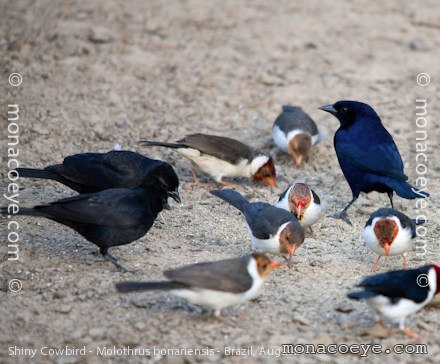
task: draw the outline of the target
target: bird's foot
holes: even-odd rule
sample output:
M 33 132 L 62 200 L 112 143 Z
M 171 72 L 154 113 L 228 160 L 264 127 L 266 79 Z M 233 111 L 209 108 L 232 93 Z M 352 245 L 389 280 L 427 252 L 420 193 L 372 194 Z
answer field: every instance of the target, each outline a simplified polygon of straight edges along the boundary
M 342 211 L 342 212 L 330 215 L 327 216 L 332 218 L 339 219 L 340 219 L 344 221 L 351 226 L 352 226 L 352 224 L 346 212 L 347 211 Z
M 103 255 L 106 260 L 110 262 L 122 273 L 134 273 L 132 272 L 131 272 L 118 263 L 116 258 L 115 258 L 108 253 L 104 255 Z
M 234 189 L 236 188 L 236 184 L 235 186 L 233 183 L 226 181 L 225 182 L 222 178 L 220 181 L 217 181 L 224 186 Z
M 416 333 L 408 328 L 405 328 L 400 331 L 404 332 L 407 335 L 413 339 L 418 341 L 421 340 L 421 337 Z

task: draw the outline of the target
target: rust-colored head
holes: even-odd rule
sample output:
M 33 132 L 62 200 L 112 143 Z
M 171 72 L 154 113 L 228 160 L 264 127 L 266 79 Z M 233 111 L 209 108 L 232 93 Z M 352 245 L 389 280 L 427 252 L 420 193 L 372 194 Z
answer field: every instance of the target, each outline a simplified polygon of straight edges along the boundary
M 284 228 L 280 235 L 280 252 L 283 254 L 289 254 L 289 256 L 293 256 L 296 250 L 304 241 L 304 229 L 296 222 L 295 224 L 291 222 Z
M 392 219 L 388 218 L 379 219 L 375 224 L 374 228 L 374 232 L 376 236 L 379 241 L 379 243 L 384 249 L 387 257 L 388 257 L 391 245 L 396 237 L 398 233 L 398 226 L 396 222 Z
M 299 167 L 303 161 L 308 159 L 308 156 L 312 145 L 311 136 L 308 134 L 302 133 L 297 135 L 290 140 L 288 147 L 288 152 L 293 158 L 296 166 Z
M 308 185 L 303 183 L 295 183 L 291 189 L 289 193 L 289 197 L 288 199 L 290 212 L 295 215 L 300 222 L 303 217 L 304 212 L 311 203 L 311 193 L 310 189 Z
M 256 261 L 258 271 L 261 277 L 264 278 L 268 276 L 271 271 L 277 268 L 281 265 L 281 263 L 270 259 L 264 254 L 262 253 L 253 253 L 252 256 Z
M 269 157 L 268 161 L 262 166 L 258 169 L 256 173 L 254 174 L 253 179 L 267 184 L 271 186 L 271 187 L 275 187 L 277 186 L 276 179 L 276 174 L 274 162 L 272 158 L 273 157 Z

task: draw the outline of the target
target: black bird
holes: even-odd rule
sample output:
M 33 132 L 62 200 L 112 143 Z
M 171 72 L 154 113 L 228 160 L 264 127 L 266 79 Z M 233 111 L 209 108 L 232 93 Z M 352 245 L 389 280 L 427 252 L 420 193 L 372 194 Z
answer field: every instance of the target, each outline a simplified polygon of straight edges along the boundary
M 48 166 L 43 169 L 21 168 L 17 168 L 16 170 L 20 177 L 38 178 L 55 180 L 82 194 L 98 192 L 110 188 L 132 188 L 141 187 L 152 184 L 161 186 L 168 191 L 168 195 L 180 204 L 180 197 L 178 192 L 179 182 L 178 178 L 172 166 L 165 162 L 158 160 L 151 159 L 135 152 L 127 151 L 112 151 L 105 153 L 81 153 L 69 156 L 65 158 L 62 164 L 52 165 Z
M 418 335 L 408 328 L 405 328 L 404 322 L 407 316 L 418 311 L 430 302 L 436 294 L 440 293 L 440 267 L 433 264 L 414 269 L 404 270 L 398 270 L 370 276 L 364 279 L 357 287 L 362 287 L 363 291 L 351 292 L 346 295 L 351 299 L 358 300 L 364 299 L 378 313 L 385 318 L 398 321 L 400 330 L 412 337 L 418 339 Z M 382 320 L 378 323 L 384 327 Z
M 99 247 L 101 255 L 122 271 L 126 271 L 108 251 L 110 247 L 128 244 L 144 236 L 152 226 L 158 214 L 167 204 L 167 191 L 157 186 L 147 186 L 142 188 L 128 189 L 123 188 L 109 189 L 94 193 L 84 194 L 62 199 L 46 205 L 42 205 L 31 208 L 20 208 L 17 214 L 31 216 L 44 217 L 65 225 L 75 230 L 85 238 Z M 0 210 L 2 215 L 8 215 L 8 208 L 3 206 Z
M 409 199 L 429 197 L 428 193 L 417 189 L 406 182 L 408 178 L 403 171 L 403 163 L 397 147 L 392 137 L 382 124 L 381 120 L 374 110 L 368 105 L 357 101 L 338 101 L 337 103 L 320 107 L 320 109 L 336 116 L 340 122 L 340 127 L 334 135 L 334 145 L 341 169 L 352 191 L 352 200 L 340 213 L 330 216 L 342 219 L 351 225 L 350 221 L 347 216 L 347 210 L 359 196 L 361 192 L 368 193 L 374 191 L 381 193 L 387 193 L 393 209 L 393 190 L 402 198 Z

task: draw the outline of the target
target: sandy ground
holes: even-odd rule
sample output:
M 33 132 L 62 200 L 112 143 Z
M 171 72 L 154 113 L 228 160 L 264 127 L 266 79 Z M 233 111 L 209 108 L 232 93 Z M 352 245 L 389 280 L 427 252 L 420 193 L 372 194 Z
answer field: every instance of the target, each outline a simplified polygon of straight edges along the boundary
M 316 107 L 342 99 L 357 99 L 373 105 L 399 146 L 411 183 L 418 177 L 415 159 L 415 99 L 428 99 L 428 189 L 432 196 L 423 212 L 428 218 L 428 234 L 416 244 L 427 242 L 427 255 L 409 254 L 409 267 L 440 261 L 438 217 L 439 201 L 439 156 L 434 152 L 440 138 L 439 111 L 434 109 L 440 93 L 440 6 L 437 1 L 240 1 L 20 1 L 1 1 L 0 14 L 2 137 L 2 195 L 6 190 L 7 135 L 6 104 L 20 104 L 20 161 L 23 166 L 38 167 L 59 162 L 67 155 L 88 151 L 108 151 L 116 144 L 173 163 L 181 180 L 182 204 L 163 214 L 168 226 L 158 222 L 143 239 L 112 251 L 128 269 L 138 270 L 138 274 L 120 274 L 97 254 L 97 248 L 68 229 L 47 220 L 20 217 L 20 260 L 6 262 L 7 238 L 6 221 L 1 221 L 0 361 L 4 363 L 31 362 L 83 363 L 126 362 L 125 356 L 96 356 L 96 348 L 214 348 L 213 356 L 131 356 L 131 362 L 271 362 L 283 359 L 303 363 L 350 363 L 354 362 L 415 363 L 440 363 L 440 306 L 435 303 L 409 318 L 408 326 L 421 334 L 429 355 L 337 355 L 258 356 L 254 357 L 226 356 L 223 347 L 280 349 L 284 343 L 377 343 L 390 350 L 397 343 L 410 344 L 411 340 L 399 333 L 381 338 L 382 333 L 374 329 L 373 313 L 362 303 L 349 301 L 344 294 L 368 273 L 376 257 L 363 246 L 361 231 L 370 213 L 388 204 L 386 197 L 374 193 L 359 199 L 350 212 L 353 226 L 325 217 L 315 227 L 295 256 L 294 269 L 280 268 L 268 281 L 263 295 L 256 301 L 224 310 L 224 320 L 211 319 L 202 310 L 164 293 L 116 295 L 113 282 L 128 279 L 161 279 L 162 270 L 196 262 L 237 256 L 249 253 L 249 240 L 240 214 L 207 192 L 217 185 L 201 174 L 202 185 L 193 186 L 188 161 L 172 151 L 158 148 L 140 149 L 136 142 L 141 138 L 175 140 L 194 131 L 232 136 L 267 151 L 272 149 L 270 129 L 283 104 L 298 104 L 308 111 L 327 135 L 307 164 L 297 170 L 287 155 L 276 160 L 280 186 L 274 189 L 246 181 L 237 181 L 238 190 L 254 201 L 273 201 L 295 179 L 305 179 L 328 204 L 328 212 L 338 212 L 352 197 L 338 165 L 331 140 L 339 122 Z M 72 195 L 72 191 L 59 184 L 22 179 L 19 199 L 21 207 Z M 86 356 L 9 356 L 9 348 L 67 347 L 86 348 Z M 395 198 L 397 207 L 411 216 L 417 215 L 415 202 Z M 381 271 L 402 267 L 400 257 L 381 261 Z M 424 88 L 416 84 L 416 74 L 429 72 L 432 84 Z M 20 72 L 24 82 L 16 88 L 6 83 L 11 72 Z M 24 285 L 19 293 L 8 292 L 8 281 L 18 277 Z

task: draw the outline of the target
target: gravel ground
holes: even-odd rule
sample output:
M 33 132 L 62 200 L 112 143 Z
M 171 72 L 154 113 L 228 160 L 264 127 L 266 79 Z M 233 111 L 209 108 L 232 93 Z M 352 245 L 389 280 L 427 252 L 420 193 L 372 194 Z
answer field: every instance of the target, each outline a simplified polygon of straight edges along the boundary
M 138 148 L 138 139 L 175 140 L 195 131 L 234 137 L 268 152 L 272 149 L 271 127 L 283 104 L 300 104 L 327 134 L 306 165 L 296 170 L 289 156 L 281 156 L 276 160 L 280 186 L 274 189 L 251 182 L 237 180 L 238 190 L 250 199 L 273 202 L 289 183 L 304 178 L 328 204 L 328 212 L 338 212 L 352 197 L 338 164 L 331 140 L 339 122 L 316 107 L 342 99 L 356 99 L 373 105 L 398 145 L 411 183 L 419 176 L 416 167 L 416 99 L 428 99 L 428 139 L 427 164 L 428 189 L 431 194 L 427 208 L 417 212 L 415 202 L 396 198 L 396 206 L 408 215 L 425 214 L 429 220 L 426 237 L 415 242 L 426 245 L 426 254 L 409 253 L 409 267 L 440 261 L 438 216 L 440 187 L 439 156 L 433 152 L 440 139 L 439 110 L 434 107 L 440 95 L 440 6 L 437 1 L 227 1 L 15 1 L 1 1 L 0 46 L 2 125 L 2 195 L 7 189 L 7 104 L 20 104 L 20 165 L 38 167 L 60 162 L 67 155 L 87 151 L 109 151 L 115 144 L 171 162 L 180 177 L 182 204 L 163 214 L 167 226 L 159 220 L 146 236 L 132 244 L 113 249 L 120 262 L 138 274 L 120 274 L 99 256 L 96 247 L 68 229 L 48 220 L 20 217 L 20 261 L 7 261 L 7 222 L 0 222 L 3 239 L 0 285 L 0 361 L 4 363 L 121 363 L 128 359 L 119 355 L 97 356 L 96 348 L 150 348 L 151 355 L 129 357 L 131 361 L 168 363 L 277 361 L 343 363 L 440 363 L 440 306 L 436 302 L 408 319 L 408 326 L 420 333 L 429 355 L 369 354 L 366 359 L 356 355 L 300 355 L 277 358 L 276 352 L 253 356 L 226 355 L 224 347 L 279 350 L 284 343 L 348 343 L 379 344 L 391 350 L 395 344 L 412 344 L 411 340 L 399 333 L 388 335 L 374 328 L 374 314 L 362 303 L 349 301 L 344 294 L 369 272 L 376 257 L 363 246 L 361 231 L 369 215 L 379 207 L 388 205 L 387 197 L 374 193 L 360 198 L 350 211 L 353 226 L 325 217 L 308 234 L 305 243 L 297 252 L 293 269 L 279 268 L 268 281 L 264 293 L 256 301 L 226 309 L 222 321 L 211 318 L 204 311 L 166 293 L 118 295 L 113 282 L 128 279 L 161 279 L 162 270 L 196 262 L 239 256 L 249 252 L 249 240 L 240 214 L 207 192 L 218 185 L 200 173 L 201 185 L 193 185 L 188 160 L 165 148 Z M 59 184 L 33 180 L 21 180 L 19 199 L 21 207 L 72 195 L 72 191 Z M 23 348 L 86 348 L 85 356 L 9 356 L 9 347 Z M 158 355 L 153 349 L 213 348 L 213 355 L 195 356 Z M 400 257 L 381 261 L 380 271 L 401 268 Z M 8 281 L 18 277 L 24 285 L 19 293 L 8 292 Z M 8 85 L 8 75 L 18 71 L 24 79 L 18 88 Z M 417 85 L 416 76 L 423 71 L 430 74 L 432 83 L 425 87 Z

